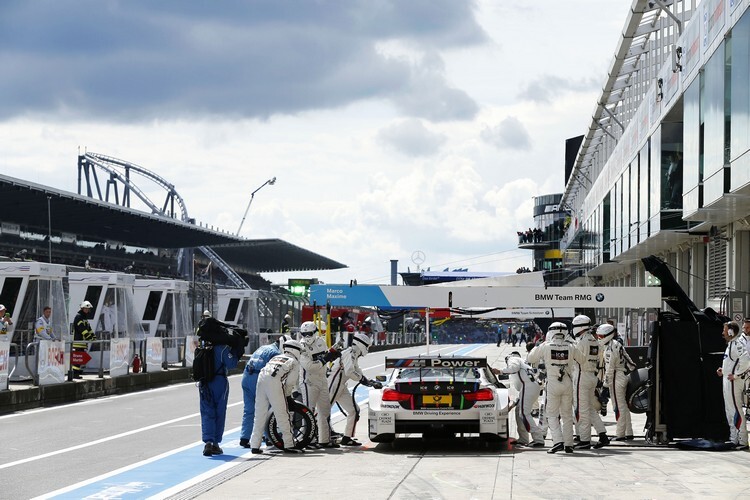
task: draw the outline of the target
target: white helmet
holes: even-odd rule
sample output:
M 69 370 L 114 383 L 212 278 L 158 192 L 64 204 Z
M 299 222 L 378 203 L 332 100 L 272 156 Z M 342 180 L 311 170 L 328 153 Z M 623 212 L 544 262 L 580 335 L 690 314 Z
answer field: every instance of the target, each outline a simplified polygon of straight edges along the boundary
M 205 318 L 212 317 L 212 315 L 210 311 L 208 310 L 204 310 L 202 314 L 202 317 Z
M 521 358 L 521 354 L 517 351 L 513 351 L 505 357 L 506 366 L 507 365 L 510 358 L 512 357 L 516 357 Z
M 92 304 L 89 301 L 85 300 L 80 304 L 80 308 L 82 309 L 86 308 L 91 309 L 93 308 Z
M 292 356 L 298 361 L 304 347 L 301 342 L 296 340 L 287 340 L 283 345 L 283 352 Z
M 578 338 L 585 333 L 589 331 L 592 325 L 591 321 L 589 317 L 585 315 L 578 315 L 573 319 L 572 324 L 572 332 L 574 337 Z
M 601 324 L 597 329 L 596 334 L 600 345 L 604 346 L 610 343 L 610 341 L 614 338 L 616 331 L 614 326 L 609 324 Z
M 358 332 L 353 335 L 351 346 L 355 353 L 360 356 L 364 356 L 368 351 L 372 343 L 371 339 L 366 333 Z
M 291 340 L 291 337 L 287 335 L 280 335 L 278 339 L 276 340 L 276 344 L 279 350 L 279 351 L 283 351 L 284 344 L 288 341 Z
M 317 327 L 313 321 L 309 321 L 302 323 L 299 328 L 299 331 L 302 337 L 311 337 L 318 331 Z
M 547 337 L 550 339 L 558 338 L 563 339 L 567 336 L 568 332 L 568 328 L 566 324 L 562 322 L 553 322 L 549 327 L 547 333 Z

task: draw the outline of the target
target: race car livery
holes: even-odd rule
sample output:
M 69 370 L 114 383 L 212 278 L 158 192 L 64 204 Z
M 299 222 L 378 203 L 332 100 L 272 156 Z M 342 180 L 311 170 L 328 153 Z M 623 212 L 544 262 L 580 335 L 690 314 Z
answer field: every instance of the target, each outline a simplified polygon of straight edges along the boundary
M 393 370 L 388 377 L 378 377 L 384 380 L 383 389 L 371 389 L 369 393 L 369 439 L 374 442 L 392 442 L 399 434 L 420 434 L 427 436 L 451 437 L 457 434 L 478 434 L 484 440 L 506 440 L 508 436 L 508 389 L 499 381 L 488 367 L 486 358 L 456 356 L 452 357 L 422 356 L 409 358 L 385 358 L 385 370 Z

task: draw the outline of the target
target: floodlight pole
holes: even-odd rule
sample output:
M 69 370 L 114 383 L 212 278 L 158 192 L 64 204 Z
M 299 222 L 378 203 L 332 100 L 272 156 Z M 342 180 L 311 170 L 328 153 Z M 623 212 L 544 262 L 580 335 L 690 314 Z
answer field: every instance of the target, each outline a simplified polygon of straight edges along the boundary
M 52 263 L 52 255 L 51 232 L 51 196 L 47 196 L 48 214 L 48 253 L 49 263 Z
M 239 236 L 242 227 L 246 218 L 255 195 L 258 191 L 267 185 L 274 185 L 276 181 L 276 177 L 267 180 L 260 186 L 251 193 L 251 196 L 244 214 L 240 224 L 237 232 L 237 236 Z

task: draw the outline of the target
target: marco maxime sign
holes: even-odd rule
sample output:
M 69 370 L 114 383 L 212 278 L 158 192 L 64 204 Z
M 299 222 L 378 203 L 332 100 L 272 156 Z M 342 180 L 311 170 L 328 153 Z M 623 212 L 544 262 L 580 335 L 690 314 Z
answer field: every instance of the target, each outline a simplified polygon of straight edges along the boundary
M 347 285 L 312 285 L 310 291 L 310 299 L 320 305 L 329 303 L 333 306 L 361 306 L 406 308 L 491 307 L 548 307 L 594 308 L 617 307 L 640 308 L 660 308 L 662 304 L 660 287 L 500 287 L 400 286 L 360 285 L 353 286 Z

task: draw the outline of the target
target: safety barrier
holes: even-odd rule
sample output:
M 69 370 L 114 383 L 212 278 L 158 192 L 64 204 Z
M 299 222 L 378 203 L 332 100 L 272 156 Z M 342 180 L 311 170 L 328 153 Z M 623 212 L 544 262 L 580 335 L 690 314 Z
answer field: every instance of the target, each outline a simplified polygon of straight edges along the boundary
M 151 373 L 192 366 L 192 354 L 198 341 L 197 337 L 190 335 L 186 337 L 149 337 L 141 339 L 119 338 L 100 339 L 86 342 L 87 346 L 84 358 L 84 375 L 94 375 L 101 380 L 107 373 L 111 378 L 138 373 Z M 35 340 L 24 345 L 4 342 L 0 347 L 0 390 L 8 390 L 8 382 L 31 382 L 36 386 L 74 381 L 71 359 L 73 340 L 59 341 Z M 423 332 L 385 332 L 373 339 L 373 345 L 379 350 L 424 343 L 425 337 Z M 260 345 L 276 340 L 281 334 L 276 332 L 251 335 L 246 351 L 247 355 L 253 353 Z M 334 341 L 343 338 L 342 345 L 346 345 L 345 335 L 335 334 Z M 3 366 L 5 366 L 5 378 L 3 378 Z M 3 344 L 10 347 L 3 350 Z

